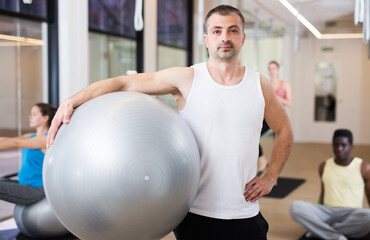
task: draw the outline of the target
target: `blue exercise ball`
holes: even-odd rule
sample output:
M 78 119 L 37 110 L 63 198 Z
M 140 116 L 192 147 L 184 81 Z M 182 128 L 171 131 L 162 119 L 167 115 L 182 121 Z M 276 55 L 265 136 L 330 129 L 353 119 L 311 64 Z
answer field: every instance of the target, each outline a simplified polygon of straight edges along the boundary
M 200 170 L 199 152 L 196 141 L 190 129 L 177 112 L 156 98 L 145 94 L 132 92 L 115 92 L 95 98 L 81 105 L 74 111 L 69 124 L 61 126 L 53 145 L 47 150 L 44 161 L 43 178 L 46 195 L 59 219 L 68 230 L 81 239 L 124 239 L 129 240 L 160 239 L 173 230 L 185 216 L 195 198 L 199 186 Z

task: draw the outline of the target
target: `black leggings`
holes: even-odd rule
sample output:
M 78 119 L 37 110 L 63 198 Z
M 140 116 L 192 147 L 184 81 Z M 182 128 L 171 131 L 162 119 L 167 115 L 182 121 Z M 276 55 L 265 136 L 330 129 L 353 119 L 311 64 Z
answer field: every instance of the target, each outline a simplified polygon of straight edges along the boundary
M 31 187 L 33 186 L 19 184 L 18 181 L 4 178 L 0 178 L 0 199 L 9 202 L 16 204 L 25 205 L 29 205 L 34 203 L 40 200 L 45 197 L 45 195 L 43 187 Z
M 261 136 L 267 131 L 270 129 L 270 128 L 266 121 L 265 120 L 264 118 L 263 123 L 263 124 L 261 132 Z M 259 153 L 258 157 L 262 156 L 263 154 L 263 152 L 260 143 L 259 146 Z
M 188 213 L 186 217 L 174 231 L 177 240 L 225 240 L 267 240 L 268 223 L 267 222 L 260 213 L 254 217 L 243 219 L 234 219 L 228 220 L 211 218 L 191 213 Z

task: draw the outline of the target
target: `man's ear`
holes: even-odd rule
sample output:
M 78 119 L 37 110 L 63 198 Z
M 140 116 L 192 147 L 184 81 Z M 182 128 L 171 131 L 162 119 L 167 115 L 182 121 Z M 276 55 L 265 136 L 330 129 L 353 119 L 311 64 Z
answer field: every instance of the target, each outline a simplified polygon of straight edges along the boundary
M 208 35 L 206 34 L 204 34 L 204 39 L 206 47 L 208 48 Z

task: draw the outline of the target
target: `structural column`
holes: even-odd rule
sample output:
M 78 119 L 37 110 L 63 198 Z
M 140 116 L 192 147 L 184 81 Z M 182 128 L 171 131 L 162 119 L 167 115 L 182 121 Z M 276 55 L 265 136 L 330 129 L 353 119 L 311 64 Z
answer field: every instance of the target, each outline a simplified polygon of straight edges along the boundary
M 149 1 L 143 1 L 144 6 L 144 72 L 152 72 L 157 71 L 157 47 L 158 49 L 157 42 L 157 16 L 158 0 L 151 0 Z
M 58 18 L 59 24 L 59 94 L 60 103 L 84 88 L 88 85 L 89 73 L 88 69 L 89 65 L 88 52 L 88 46 L 89 42 L 88 33 L 88 0 L 63 0 L 58 2 L 59 14 Z

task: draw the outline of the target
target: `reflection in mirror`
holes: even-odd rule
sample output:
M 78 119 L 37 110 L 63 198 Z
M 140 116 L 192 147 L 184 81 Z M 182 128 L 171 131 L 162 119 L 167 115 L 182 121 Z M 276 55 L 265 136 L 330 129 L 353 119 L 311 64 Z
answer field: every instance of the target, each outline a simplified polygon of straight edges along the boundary
M 337 65 L 332 63 L 322 63 L 324 62 L 316 64 L 315 70 L 315 106 L 315 121 L 327 121 L 331 122 L 336 120 L 336 98 L 337 98 L 336 94 L 337 74 Z

